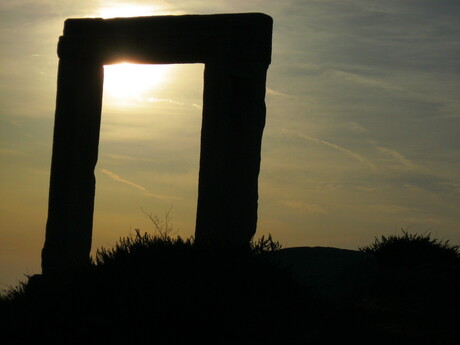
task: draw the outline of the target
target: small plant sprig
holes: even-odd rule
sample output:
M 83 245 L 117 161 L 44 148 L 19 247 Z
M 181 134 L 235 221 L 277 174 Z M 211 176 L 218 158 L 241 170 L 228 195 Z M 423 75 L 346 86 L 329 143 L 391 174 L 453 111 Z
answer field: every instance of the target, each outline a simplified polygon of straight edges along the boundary
M 165 239 L 169 238 L 172 234 L 176 234 L 178 232 L 174 228 L 170 223 L 170 214 L 172 210 L 173 206 L 172 204 L 171 207 L 165 213 L 165 215 L 164 220 L 161 219 L 156 215 L 146 212 L 141 206 L 141 211 L 150 219 L 153 224 L 155 228 L 155 232 L 154 234 L 158 237 Z

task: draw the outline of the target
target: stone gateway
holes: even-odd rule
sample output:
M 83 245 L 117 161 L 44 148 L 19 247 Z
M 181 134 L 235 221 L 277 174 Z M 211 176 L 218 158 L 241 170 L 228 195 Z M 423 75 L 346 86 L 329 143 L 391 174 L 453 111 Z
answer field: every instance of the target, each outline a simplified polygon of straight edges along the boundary
M 245 247 L 256 232 L 261 142 L 266 113 L 265 102 L 266 72 L 271 60 L 272 18 L 262 13 L 164 16 L 104 19 L 96 18 L 67 19 L 58 45 L 59 67 L 49 197 L 49 207 L 45 242 L 42 254 L 43 275 L 57 274 L 68 268 L 88 263 L 91 246 L 95 188 L 94 170 L 97 162 L 104 74 L 103 65 L 127 61 L 134 63 L 151 64 L 205 63 L 198 199 L 195 240 L 197 245 Z

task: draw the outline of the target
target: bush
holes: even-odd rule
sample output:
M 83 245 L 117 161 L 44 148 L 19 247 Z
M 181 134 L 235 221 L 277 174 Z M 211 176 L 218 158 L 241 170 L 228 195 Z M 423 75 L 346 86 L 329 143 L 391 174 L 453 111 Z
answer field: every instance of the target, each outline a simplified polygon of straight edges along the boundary
M 97 266 L 108 265 L 113 262 L 125 260 L 131 260 L 148 259 L 148 256 L 160 253 L 162 254 L 166 251 L 174 252 L 181 251 L 185 251 L 191 249 L 193 245 L 193 240 L 191 239 L 184 240 L 180 237 L 173 238 L 163 233 L 159 235 L 151 235 L 147 233 L 141 234 L 139 229 L 135 229 L 135 235 L 130 235 L 122 238 L 116 243 L 114 247 L 109 249 L 101 248 L 97 250 L 94 261 Z
M 391 235 L 387 237 L 381 235 L 381 239 L 375 238 L 374 243 L 358 249 L 366 253 L 371 253 L 375 255 L 380 266 L 386 268 L 411 268 L 425 266 L 440 269 L 450 269 L 458 265 L 460 261 L 460 255 L 459 246 L 450 245 L 448 240 L 444 241 L 431 238 L 431 234 L 410 234 L 402 228 L 403 235 Z
M 403 313 L 403 315 L 409 315 L 413 322 L 424 323 L 427 315 L 438 315 L 438 322 L 446 324 L 454 321 L 447 316 L 457 312 L 460 302 L 458 291 L 460 287 L 460 259 L 459 246 L 451 245 L 446 241 L 431 238 L 431 234 L 410 234 L 402 228 L 402 235 L 381 236 L 375 239 L 374 243 L 358 249 L 364 252 L 374 254 L 377 260 L 379 269 L 373 288 L 374 303 L 380 307 Z
M 302 303 L 303 294 L 291 280 L 289 273 L 263 260 L 259 260 L 259 254 L 275 250 L 281 246 L 269 236 L 252 241 L 248 251 L 221 252 L 195 247 L 193 238 L 184 240 L 179 237 L 169 237 L 169 226 L 162 226 L 156 218 L 152 217 L 157 230 L 155 234 L 142 233 L 137 229 L 135 233 L 120 239 L 113 248 L 98 250 L 91 264 L 75 272 L 68 272 L 54 281 L 41 278 L 34 284 L 32 280 L 11 291 L 0 299 L 0 323 L 9 331 L 2 334 L 2 344 L 43 342 L 52 343 L 61 340 L 67 344 L 95 343 L 102 344 L 135 343 L 182 344 L 194 339 L 206 343 L 236 344 L 245 342 L 256 343 L 280 342 L 292 327 L 288 321 L 296 320 L 285 315 L 293 315 Z M 278 332 L 274 334 L 265 333 L 265 326 Z M 25 324 L 30 325 L 27 333 L 19 331 Z

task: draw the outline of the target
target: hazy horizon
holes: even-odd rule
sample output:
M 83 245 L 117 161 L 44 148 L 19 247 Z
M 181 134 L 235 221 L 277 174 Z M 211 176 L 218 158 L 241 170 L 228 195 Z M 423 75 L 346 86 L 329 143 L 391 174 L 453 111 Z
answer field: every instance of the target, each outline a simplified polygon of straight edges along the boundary
M 431 232 L 434 237 L 460 245 L 460 140 L 459 61 L 460 45 L 460 4 L 449 1 L 297 0 L 278 2 L 273 0 L 244 2 L 218 0 L 211 5 L 204 1 L 83 1 L 5 0 L 0 4 L 1 70 L 0 116 L 1 126 L 0 146 L 1 168 L 0 289 L 40 271 L 40 254 L 45 236 L 58 61 L 56 47 L 65 19 L 71 17 L 96 17 L 263 12 L 274 18 L 273 59 L 268 71 L 267 90 L 267 122 L 263 138 L 261 171 L 259 181 L 259 219 L 257 237 L 269 233 L 284 246 L 328 246 L 355 249 L 372 241 L 375 236 L 400 233 L 401 228 L 420 233 Z M 113 245 L 117 239 L 137 230 L 152 232 L 153 226 L 140 208 L 161 217 L 172 207 L 171 222 L 182 238 L 193 235 L 195 223 L 204 64 L 189 65 L 123 66 L 106 66 L 99 160 L 96 170 L 97 185 L 92 249 Z

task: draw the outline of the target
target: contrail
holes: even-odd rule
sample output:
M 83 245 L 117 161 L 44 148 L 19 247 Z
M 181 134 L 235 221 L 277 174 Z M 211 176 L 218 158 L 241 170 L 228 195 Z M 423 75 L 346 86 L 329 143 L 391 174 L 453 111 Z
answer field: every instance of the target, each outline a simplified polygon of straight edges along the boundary
M 300 134 L 289 130 L 283 129 L 282 128 L 282 132 L 305 139 L 311 141 L 325 145 L 341 152 L 367 165 L 373 170 L 377 170 L 376 166 L 372 163 L 362 156 L 350 150 L 329 142 L 324 140 L 306 135 Z
M 114 180 L 131 186 L 145 192 L 147 192 L 147 189 L 144 187 L 122 178 L 118 175 L 110 171 L 103 169 L 101 169 L 101 172 L 105 174 Z
M 140 191 L 144 192 L 143 195 L 156 198 L 162 200 L 184 200 L 183 198 L 165 195 L 154 194 L 149 192 L 146 188 L 142 186 L 125 179 L 124 179 L 118 175 L 110 171 L 105 169 L 101 169 L 100 171 L 114 180 L 128 185 L 140 190 Z

